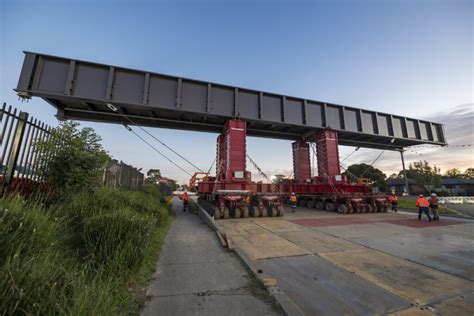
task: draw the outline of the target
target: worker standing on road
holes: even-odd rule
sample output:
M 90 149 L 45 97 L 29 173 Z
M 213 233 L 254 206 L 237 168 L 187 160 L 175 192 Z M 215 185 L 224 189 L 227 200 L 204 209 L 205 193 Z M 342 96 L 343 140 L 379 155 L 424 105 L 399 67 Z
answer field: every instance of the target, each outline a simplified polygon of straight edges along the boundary
M 430 204 L 423 196 L 424 195 L 419 195 L 419 197 L 416 201 L 416 207 L 419 209 L 418 220 L 421 220 L 422 213 L 424 212 L 427 216 L 430 222 L 431 222 L 431 218 L 429 214 L 429 210 L 428 208 Z
M 397 210 L 398 198 L 393 190 L 392 193 L 388 198 L 389 201 L 391 205 L 391 210 L 395 212 L 399 212 Z
M 429 206 L 433 215 L 433 219 L 436 221 L 440 221 L 439 220 L 438 206 L 439 200 L 436 193 L 432 193 L 430 198 L 429 201 Z
M 183 202 L 183 212 L 186 212 L 188 204 L 189 197 L 187 191 L 185 191 L 180 197 L 180 198 Z
M 297 198 L 294 192 L 293 191 L 290 197 L 290 204 L 292 213 L 295 213 L 296 210 Z

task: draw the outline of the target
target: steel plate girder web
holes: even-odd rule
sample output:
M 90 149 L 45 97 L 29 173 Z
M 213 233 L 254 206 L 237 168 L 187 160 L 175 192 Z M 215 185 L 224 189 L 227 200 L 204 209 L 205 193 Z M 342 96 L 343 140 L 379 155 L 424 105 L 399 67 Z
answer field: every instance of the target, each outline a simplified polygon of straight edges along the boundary
M 119 107 L 138 124 L 142 125 L 167 128 L 213 132 L 220 132 L 229 119 L 240 118 L 248 122 L 247 135 L 252 136 L 297 140 L 329 128 L 339 134 L 339 144 L 393 150 L 398 150 L 410 145 L 425 144 L 446 145 L 444 129 L 442 124 L 384 113 L 273 93 L 168 75 L 30 52 L 25 52 L 25 57 L 16 91 L 20 97 L 27 98 L 34 96 L 41 97 L 58 110 L 58 118 L 73 119 L 112 123 L 124 123 L 124 119 L 111 112 L 106 106 L 109 102 Z M 390 143 L 391 138 L 396 140 Z

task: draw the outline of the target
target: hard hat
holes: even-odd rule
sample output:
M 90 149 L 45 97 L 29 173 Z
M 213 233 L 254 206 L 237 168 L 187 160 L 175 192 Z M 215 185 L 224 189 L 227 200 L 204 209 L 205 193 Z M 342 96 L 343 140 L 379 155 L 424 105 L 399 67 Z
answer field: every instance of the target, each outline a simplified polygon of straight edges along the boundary
M 433 192 L 432 194 L 431 192 L 431 196 L 437 196 L 437 194 Z
M 391 191 L 392 194 L 395 194 L 395 191 Z
M 423 197 L 423 194 L 420 194 L 419 197 Z
M 295 195 L 294 191 L 293 193 L 292 191 L 292 195 Z

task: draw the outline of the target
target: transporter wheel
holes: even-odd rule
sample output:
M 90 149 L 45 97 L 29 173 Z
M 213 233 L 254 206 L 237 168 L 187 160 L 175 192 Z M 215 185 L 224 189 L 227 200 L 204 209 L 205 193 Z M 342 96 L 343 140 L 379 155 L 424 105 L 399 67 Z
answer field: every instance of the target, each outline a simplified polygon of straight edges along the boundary
M 334 203 L 326 203 L 325 208 L 327 211 L 334 211 L 335 209 Z
M 315 204 L 313 200 L 308 200 L 307 203 L 307 207 L 310 208 L 314 208 Z
M 245 218 L 249 217 L 249 209 L 246 205 L 243 209 L 243 217 Z
M 215 221 L 216 220 L 217 220 L 221 218 L 220 209 L 217 207 L 214 208 L 214 213 L 213 213 Z
M 230 212 L 228 207 L 225 207 L 224 210 L 224 214 L 223 218 L 225 219 L 229 219 L 229 216 Z
M 240 218 L 241 216 L 241 212 L 240 208 L 236 207 L 234 209 L 234 214 L 233 214 L 234 216 L 232 217 L 236 218 Z
M 365 207 L 365 211 L 368 213 L 372 213 L 374 210 L 373 206 L 369 204 L 368 203 Z
M 319 201 L 315 202 L 315 208 L 319 210 L 324 210 L 324 206 L 323 202 Z
M 276 207 L 272 207 L 270 208 L 269 209 L 269 216 L 276 217 L 278 216 L 278 211 Z
M 260 213 L 261 217 L 266 217 L 268 216 L 268 212 L 267 207 L 263 207 Z
M 251 216 L 254 217 L 260 217 L 260 212 L 258 206 L 252 206 L 250 212 L 251 210 Z
M 348 213 L 348 209 L 346 205 L 342 204 L 340 204 L 337 206 L 337 210 L 339 213 L 346 214 Z
M 379 205 L 379 206 L 376 207 L 376 212 L 382 212 L 383 211 L 383 207 Z
M 279 206 L 278 209 L 278 216 L 280 217 L 284 216 L 284 213 L 285 211 L 283 206 Z
M 348 208 L 348 212 L 346 213 L 351 214 L 354 212 L 354 209 L 351 204 Z
M 361 205 L 358 205 L 356 209 L 356 213 L 363 213 L 365 211 L 365 207 Z

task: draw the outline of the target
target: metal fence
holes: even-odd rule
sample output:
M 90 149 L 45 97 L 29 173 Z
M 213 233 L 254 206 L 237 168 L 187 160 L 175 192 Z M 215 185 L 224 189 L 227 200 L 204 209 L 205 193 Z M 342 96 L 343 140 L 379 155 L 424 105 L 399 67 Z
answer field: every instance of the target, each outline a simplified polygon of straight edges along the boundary
M 112 160 L 108 165 L 104 173 L 104 184 L 109 186 L 125 188 L 130 189 L 139 189 L 143 187 L 144 178 L 144 174 L 140 172 L 137 168 L 126 164 L 121 161 L 119 162 L 116 160 Z
M 3 103 L 0 114 L 0 159 L 1 191 L 2 195 L 6 190 L 10 190 L 21 186 L 23 190 L 31 190 L 33 185 L 43 182 L 42 177 L 38 171 L 42 168 L 48 163 L 47 159 L 38 159 L 50 153 L 43 153 L 35 148 L 34 143 L 38 141 L 47 141 L 51 136 L 50 132 L 51 127 L 44 123 L 32 117 L 26 112 L 19 111 Z
M 53 153 L 54 149 L 49 152 L 41 152 L 34 144 L 38 142 L 48 141 L 52 137 L 51 132 L 52 128 L 46 124 L 30 116 L 27 112 L 23 112 L 16 109 L 3 103 L 0 113 L 0 194 L 15 191 L 27 196 L 36 190 L 44 191 L 49 189 L 42 176 L 40 170 L 48 167 L 49 158 Z M 107 166 L 104 171 L 104 184 L 116 187 L 131 189 L 140 189 L 143 185 L 144 175 L 140 171 L 133 167 L 124 163 L 113 160 Z

